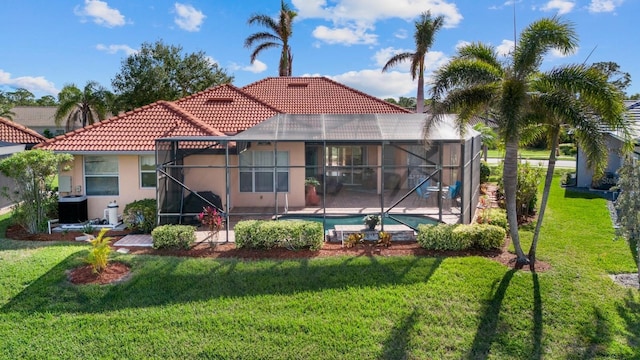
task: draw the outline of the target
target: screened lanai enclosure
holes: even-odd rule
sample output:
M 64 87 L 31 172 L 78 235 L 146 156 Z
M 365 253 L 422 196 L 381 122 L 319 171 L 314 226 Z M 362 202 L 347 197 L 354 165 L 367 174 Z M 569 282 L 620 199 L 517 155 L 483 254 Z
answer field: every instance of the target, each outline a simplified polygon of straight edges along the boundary
M 327 232 L 337 224 L 361 224 L 364 215 L 377 214 L 381 216 L 381 225 L 402 224 L 415 230 L 420 223 L 468 223 L 472 221 L 478 203 L 481 144 L 479 134 L 469 127 L 461 136 L 454 115 L 446 115 L 425 130 L 426 116 L 418 114 L 292 115 L 280 114 L 234 136 L 165 138 L 156 140 L 158 220 L 160 224 L 174 223 L 193 224 L 204 206 L 214 206 L 220 210 L 230 228 L 241 219 L 308 219 L 322 222 Z

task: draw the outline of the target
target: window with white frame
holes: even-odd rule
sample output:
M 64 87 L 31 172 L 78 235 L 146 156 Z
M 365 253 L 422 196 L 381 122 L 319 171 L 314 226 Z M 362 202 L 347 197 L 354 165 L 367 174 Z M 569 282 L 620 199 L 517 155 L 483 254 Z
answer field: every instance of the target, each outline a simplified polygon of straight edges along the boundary
M 90 156 L 84 156 L 84 165 L 85 183 L 86 195 L 119 195 L 118 156 L 102 156 L 92 155 Z
M 140 183 L 140 188 L 155 188 L 157 180 L 156 176 L 155 155 L 143 155 L 139 157 Z
M 274 187 L 279 192 L 287 192 L 289 188 L 289 153 L 280 151 L 276 153 L 274 158 L 274 151 L 246 151 L 240 154 L 240 167 L 239 171 L 240 175 L 240 192 L 275 192 Z M 277 164 L 277 168 L 273 167 Z

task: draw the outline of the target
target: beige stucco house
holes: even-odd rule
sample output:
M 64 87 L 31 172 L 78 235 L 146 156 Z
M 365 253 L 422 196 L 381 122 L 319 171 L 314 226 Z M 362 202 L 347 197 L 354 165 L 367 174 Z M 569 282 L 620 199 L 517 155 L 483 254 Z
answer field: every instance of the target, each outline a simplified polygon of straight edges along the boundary
M 136 199 L 155 198 L 158 202 L 160 223 L 183 222 L 194 217 L 187 203 L 194 197 L 211 201 L 210 194 L 219 196 L 219 205 L 226 214 L 243 218 L 296 212 L 310 214 L 358 214 L 370 212 L 421 212 L 414 209 L 436 208 L 440 211 L 430 214 L 441 221 L 451 213 L 443 213 L 443 203 L 458 210 L 452 212 L 451 222 L 467 222 L 477 200 L 479 166 L 479 139 L 472 131 L 463 136 L 456 130 L 440 128 L 430 146 L 424 147 L 422 129 L 427 118 L 323 77 L 279 77 L 265 79 L 240 88 L 226 84 L 174 101 L 160 101 L 49 140 L 38 147 L 75 155 L 73 170 L 60 175 L 69 181 L 69 186 L 61 190 L 61 195 L 82 195 L 87 197 L 89 219 L 100 218 L 109 203 L 115 200 L 121 207 Z M 320 180 L 321 203 L 308 203 L 304 180 L 310 176 Z M 433 195 L 429 198 L 414 193 L 427 191 Z M 286 127 L 293 136 L 281 136 Z

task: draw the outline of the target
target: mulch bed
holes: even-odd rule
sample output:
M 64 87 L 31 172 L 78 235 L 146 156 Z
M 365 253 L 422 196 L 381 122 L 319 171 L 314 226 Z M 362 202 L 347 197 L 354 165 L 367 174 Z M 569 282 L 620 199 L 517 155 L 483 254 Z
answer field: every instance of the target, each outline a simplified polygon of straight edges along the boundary
M 364 256 L 424 256 L 439 257 L 480 256 L 488 258 L 501 263 L 510 268 L 517 268 L 523 271 L 530 271 L 529 266 L 519 267 L 516 263 L 516 255 L 507 251 L 508 243 L 501 250 L 483 251 L 435 251 L 423 249 L 417 242 L 395 242 L 389 247 L 376 246 L 375 244 L 360 244 L 352 248 L 342 247 L 341 243 L 333 242 L 325 242 L 319 251 L 303 250 L 291 250 L 280 248 L 267 250 L 255 249 L 237 249 L 234 243 L 223 243 L 213 246 L 208 243 L 200 243 L 188 250 L 176 249 L 157 249 L 138 247 L 128 247 L 129 254 L 208 258 L 230 258 L 251 260 L 268 259 L 286 259 L 319 258 L 335 256 L 349 256 L 353 257 Z M 108 284 L 126 280 L 131 271 L 126 264 L 115 262 L 110 262 L 106 270 L 99 274 L 95 274 L 89 265 L 78 267 L 68 271 L 68 280 L 74 284 Z M 79 231 L 57 232 L 50 234 L 29 234 L 22 226 L 12 225 L 6 231 L 6 238 L 18 240 L 43 241 L 74 241 L 77 236 L 84 235 Z M 108 231 L 107 236 L 114 237 L 112 244 L 130 232 L 126 231 Z M 543 272 L 550 269 L 550 264 L 537 260 L 535 268 L 535 272 Z

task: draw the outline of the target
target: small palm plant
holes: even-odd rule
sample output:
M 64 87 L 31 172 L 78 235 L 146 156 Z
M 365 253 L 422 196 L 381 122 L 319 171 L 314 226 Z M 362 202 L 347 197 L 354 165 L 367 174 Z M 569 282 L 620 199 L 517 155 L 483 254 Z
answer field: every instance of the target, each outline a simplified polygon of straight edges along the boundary
M 107 228 L 103 228 L 95 239 L 90 240 L 92 247 L 86 260 L 87 263 L 90 264 L 94 273 L 99 273 L 103 272 L 106 268 L 108 264 L 108 257 L 111 251 L 110 244 L 112 237 L 105 237 L 105 235 L 109 229 Z

